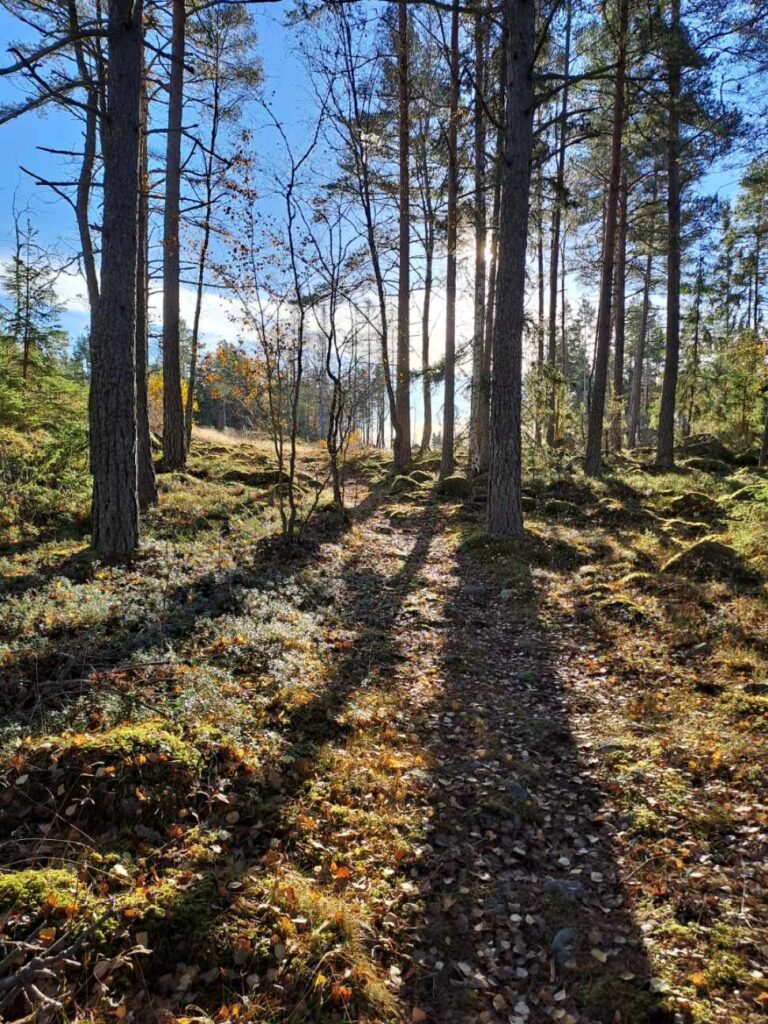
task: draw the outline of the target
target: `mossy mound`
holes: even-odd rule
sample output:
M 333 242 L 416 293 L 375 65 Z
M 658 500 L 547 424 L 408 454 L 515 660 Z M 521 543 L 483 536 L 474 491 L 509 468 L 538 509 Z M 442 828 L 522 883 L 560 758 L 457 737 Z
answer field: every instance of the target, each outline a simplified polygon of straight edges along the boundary
M 101 733 L 62 736 L 21 750 L 15 758 L 8 776 L 9 785 L 0 797 L 6 834 L 19 827 L 49 836 L 72 828 L 94 834 L 129 826 L 164 831 L 184 810 L 202 773 L 206 759 L 196 745 L 186 740 L 159 719 L 134 724 L 129 723 Z
M 53 910 L 60 908 L 65 909 L 76 903 L 81 903 L 84 896 L 84 884 L 75 872 L 64 868 L 30 868 L 0 875 L 0 914 L 11 914 L 15 912 L 22 912 L 28 915 L 37 915 L 42 909 Z
M 264 487 L 288 482 L 288 476 L 285 472 L 278 469 L 246 470 L 235 467 L 225 471 L 221 478 L 226 481 L 240 483 L 253 487 Z
M 419 487 L 419 483 L 410 476 L 400 475 L 395 477 L 390 487 L 390 493 L 394 495 L 401 494 L 406 494 L 415 492 Z
M 687 521 L 685 519 L 673 518 L 671 519 L 661 519 L 660 524 L 663 530 L 673 536 L 688 539 L 700 539 L 711 531 L 711 524 Z
M 444 497 L 462 499 L 471 497 L 472 493 L 472 482 L 465 477 L 458 475 L 454 475 L 445 478 L 439 481 L 437 487 L 437 493 Z
M 688 459 L 692 457 L 698 457 L 730 464 L 734 462 L 735 457 L 733 451 L 719 439 L 711 435 L 702 435 L 685 440 L 680 446 L 681 453 Z
M 607 618 L 618 621 L 637 624 L 647 620 L 648 616 L 644 608 L 623 595 L 612 595 L 599 601 L 599 609 Z
M 572 503 L 578 506 L 589 504 L 595 500 L 596 494 L 592 486 L 584 480 L 566 477 L 560 477 L 552 480 L 545 488 L 543 492 L 545 496 Z
M 722 517 L 723 511 L 718 501 L 702 491 L 690 491 L 674 498 L 665 504 L 663 511 L 669 518 L 689 521 L 694 520 L 715 520 Z
M 578 517 L 581 511 L 580 506 L 570 500 L 563 500 L 556 498 L 548 498 L 544 502 L 542 507 L 544 514 L 552 517 L 565 519 Z
M 747 584 L 753 584 L 759 581 L 759 575 L 746 565 L 733 547 L 708 537 L 697 542 L 670 558 L 662 567 L 662 572 L 681 574 L 701 581 L 729 581 Z
M 611 497 L 607 497 L 599 500 L 589 512 L 589 516 L 599 521 L 621 525 L 635 522 L 643 517 L 642 511 L 628 506 L 623 500 Z
M 433 474 L 423 469 L 414 469 L 409 475 L 411 479 L 419 483 L 431 482 L 434 478 Z
M 732 465 L 720 459 L 699 456 L 685 459 L 682 464 L 687 469 L 718 475 L 726 475 L 732 472 Z

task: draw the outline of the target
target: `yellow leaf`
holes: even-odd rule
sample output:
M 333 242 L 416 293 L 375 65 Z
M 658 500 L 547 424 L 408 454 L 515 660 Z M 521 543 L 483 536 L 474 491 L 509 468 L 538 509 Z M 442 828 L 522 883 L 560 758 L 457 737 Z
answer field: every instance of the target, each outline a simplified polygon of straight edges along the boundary
M 691 982 L 695 985 L 696 988 L 707 988 L 707 980 L 705 975 L 700 971 L 698 971 L 693 973 L 690 977 Z
M 50 945 L 55 941 L 57 930 L 53 925 L 49 927 L 46 927 L 40 930 L 37 937 L 46 945 Z

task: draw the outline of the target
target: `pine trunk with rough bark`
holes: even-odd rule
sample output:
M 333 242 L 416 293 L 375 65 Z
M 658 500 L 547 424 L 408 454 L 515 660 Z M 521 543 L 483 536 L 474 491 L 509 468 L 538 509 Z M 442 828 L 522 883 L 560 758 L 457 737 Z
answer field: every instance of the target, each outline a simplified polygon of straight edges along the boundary
M 619 23 L 612 128 L 611 157 L 605 216 L 600 291 L 596 335 L 595 356 L 588 415 L 585 472 L 592 477 L 600 476 L 602 465 L 602 445 L 611 333 L 613 285 L 616 243 L 617 216 L 622 163 L 622 136 L 624 120 L 626 59 L 629 12 L 628 0 L 619 0 Z
M 505 536 L 521 535 L 523 527 L 521 492 L 521 428 L 522 348 L 525 319 L 525 288 L 527 239 L 530 196 L 534 98 L 533 69 L 535 42 L 535 6 L 532 0 L 506 0 L 506 103 L 502 174 L 502 194 L 499 225 L 499 242 L 493 339 L 493 368 L 490 423 L 490 455 L 487 522 L 489 534 Z
M 410 181 L 409 152 L 410 146 L 408 9 L 406 0 L 398 0 L 398 90 L 399 112 L 399 255 L 397 333 L 396 402 L 397 427 L 394 450 L 394 462 L 396 470 L 402 470 L 411 462 L 410 411 Z
M 450 106 L 448 136 L 448 199 L 447 222 L 446 299 L 446 322 L 444 400 L 440 477 L 444 479 L 453 473 L 455 462 L 455 364 L 456 318 L 457 245 L 458 231 L 458 128 L 459 106 L 459 0 L 452 1 L 449 62 L 450 66 Z
M 624 377 L 626 298 L 626 267 L 628 220 L 628 188 L 627 173 L 625 169 L 622 174 L 619 199 L 615 291 L 613 387 L 612 424 L 611 434 L 613 449 L 618 450 L 622 449 L 624 417 Z
M 163 464 L 165 471 L 182 468 L 186 460 L 186 445 L 181 386 L 180 343 L 180 229 L 181 153 L 186 27 L 185 0 L 172 0 L 171 68 L 168 95 L 168 113 L 166 163 L 166 186 L 163 241 Z
M 102 140 L 103 160 L 103 210 L 101 287 L 92 327 L 92 471 L 93 475 L 92 548 L 103 558 L 127 558 L 136 551 L 139 541 L 139 513 L 137 489 L 137 435 L 135 365 L 136 289 L 139 188 L 139 163 L 143 53 L 142 0 L 110 0 L 108 19 L 107 111 Z
M 652 255 L 650 251 L 647 255 L 645 268 L 640 322 L 634 360 L 629 412 L 628 431 L 628 445 L 630 449 L 636 447 L 642 389 L 643 366 L 645 358 L 645 347 L 648 325 L 650 305 L 650 294 L 652 274 Z
M 148 300 L 149 296 L 148 253 L 149 184 L 148 175 L 148 104 L 145 79 L 142 85 L 141 109 L 142 117 L 142 128 L 140 144 L 140 185 L 138 223 L 136 294 L 136 389 L 138 498 L 140 510 L 145 510 L 157 503 L 158 498 L 151 442 L 149 418 L 148 369 Z
M 567 144 L 567 125 L 569 96 L 568 77 L 570 70 L 570 53 L 571 43 L 572 9 L 570 1 L 566 7 L 565 45 L 564 52 L 564 70 L 565 78 L 562 92 L 554 202 L 552 215 L 547 338 L 547 362 L 551 372 L 551 378 L 548 384 L 547 439 L 548 446 L 554 445 L 557 432 L 555 372 L 557 360 L 557 329 L 558 275 L 560 256 L 562 213 L 565 205 L 565 160 Z
M 486 121 L 484 109 L 485 76 L 485 52 L 487 33 L 485 18 L 482 14 L 477 14 L 475 24 L 475 104 L 474 147 L 475 179 L 474 183 L 475 251 L 474 310 L 470 420 L 469 469 L 472 474 L 479 473 L 479 461 L 480 395 L 483 363 L 486 293 L 486 257 L 487 229 L 485 168 L 486 160 Z
M 667 203 L 667 296 L 665 362 L 659 413 L 656 465 L 664 470 L 674 467 L 674 429 L 680 349 L 680 286 L 681 264 L 680 243 L 681 221 L 680 186 L 680 124 L 679 109 L 681 86 L 681 74 L 679 48 L 681 27 L 680 0 L 671 0 L 671 40 L 668 61 L 668 100 L 667 177 L 668 188 Z

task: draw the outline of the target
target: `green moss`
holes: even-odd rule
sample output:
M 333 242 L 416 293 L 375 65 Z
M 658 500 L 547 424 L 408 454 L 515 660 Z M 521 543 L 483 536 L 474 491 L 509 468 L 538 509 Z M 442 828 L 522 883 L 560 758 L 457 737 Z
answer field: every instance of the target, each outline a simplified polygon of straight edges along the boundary
M 65 906 L 72 903 L 76 897 L 78 903 L 82 903 L 87 890 L 83 883 L 73 871 L 66 869 L 40 868 L 32 868 L 0 875 L 0 912 L 6 913 L 13 910 L 23 909 L 28 912 L 38 913 L 47 901 L 54 905 Z
M 472 492 L 472 482 L 464 476 L 454 475 L 445 478 L 439 481 L 437 487 L 437 493 L 444 497 L 460 499 L 471 497 Z
M 651 837 L 655 837 L 664 833 L 664 822 L 660 815 L 651 809 L 646 807 L 642 807 L 634 811 L 629 829 L 633 834 Z
M 659 1024 L 663 1021 L 672 1020 L 672 1016 L 657 995 L 639 987 L 637 982 L 625 981 L 615 976 L 608 975 L 594 979 L 583 988 L 580 994 L 580 1002 L 595 1020 L 607 1023 L 615 1020 L 630 1021 L 634 1024 Z
M 106 759 L 125 758 L 142 754 L 147 755 L 156 754 L 196 770 L 202 766 L 202 757 L 193 744 L 184 740 L 168 728 L 168 723 L 162 720 L 151 719 L 137 723 L 127 723 L 102 733 L 88 734 L 81 738 L 76 736 L 68 746 L 68 750 L 74 753 L 80 750 L 85 756 L 98 755 Z

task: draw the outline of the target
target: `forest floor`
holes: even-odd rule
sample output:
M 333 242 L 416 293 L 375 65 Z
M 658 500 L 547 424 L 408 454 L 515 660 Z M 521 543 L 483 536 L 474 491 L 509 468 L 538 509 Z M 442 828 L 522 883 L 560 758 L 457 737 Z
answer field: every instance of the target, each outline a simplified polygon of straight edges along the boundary
M 111 1021 L 408 1022 L 413 1024 L 747 1022 L 764 1020 L 768 1003 L 768 723 L 767 480 L 755 472 L 652 474 L 626 458 L 599 484 L 562 470 L 527 485 L 524 544 L 488 539 L 482 502 L 439 497 L 428 459 L 410 484 L 393 484 L 382 454 L 359 452 L 349 464 L 350 525 L 321 504 L 298 550 L 290 554 L 276 540 L 278 507 L 266 447 L 227 444 L 209 436 L 196 442 L 187 473 L 161 477 L 161 506 L 150 514 L 142 554 L 128 567 L 103 566 L 89 558 L 81 535 L 16 539 L 0 556 L 0 668 L 3 721 L 0 794 L 0 1019 Z M 302 475 L 310 501 L 322 454 L 302 452 Z

